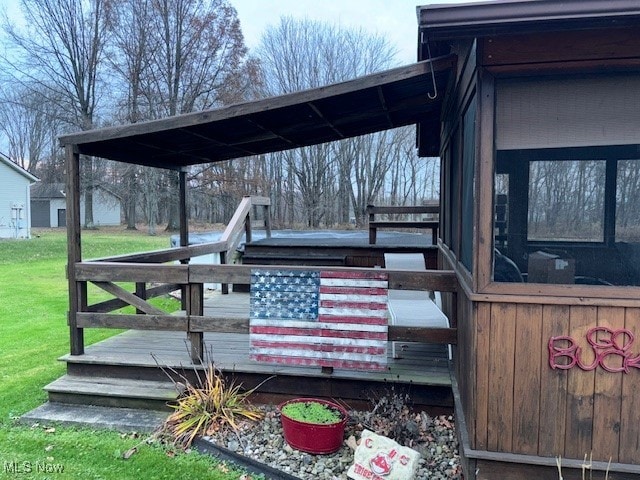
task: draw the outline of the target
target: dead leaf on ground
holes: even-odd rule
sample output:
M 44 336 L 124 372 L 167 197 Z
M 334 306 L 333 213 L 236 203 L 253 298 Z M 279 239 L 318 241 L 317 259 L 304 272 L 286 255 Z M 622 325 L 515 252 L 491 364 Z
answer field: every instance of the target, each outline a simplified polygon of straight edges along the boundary
M 451 423 L 448 419 L 443 416 L 441 416 L 440 419 L 441 423 L 447 428 L 449 429 L 453 428 L 452 424 Z
M 137 447 L 133 447 L 128 450 L 122 455 L 123 459 L 128 459 L 132 456 L 138 451 Z

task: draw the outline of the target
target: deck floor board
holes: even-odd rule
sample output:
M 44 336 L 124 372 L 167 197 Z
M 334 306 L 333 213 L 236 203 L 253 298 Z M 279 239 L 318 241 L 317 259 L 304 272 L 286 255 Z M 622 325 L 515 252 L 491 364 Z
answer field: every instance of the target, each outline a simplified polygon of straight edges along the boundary
M 68 355 L 62 358 L 68 361 L 81 361 L 85 363 L 106 363 L 118 365 L 156 366 L 156 361 L 161 364 L 173 367 L 191 366 L 186 335 L 179 332 L 145 331 L 130 330 L 87 347 L 84 355 L 74 358 Z M 415 344 L 407 344 L 403 358 L 398 359 L 388 358 L 387 371 L 376 372 L 335 369 L 332 376 L 336 378 L 351 379 L 362 379 L 406 383 L 450 385 L 449 368 L 446 346 Z M 219 369 L 224 371 L 231 370 L 239 372 L 276 374 L 281 373 L 300 376 L 325 376 L 319 368 L 261 364 L 249 359 L 249 340 L 247 334 L 213 333 L 204 333 L 206 360 L 212 359 Z
M 450 364 L 446 345 L 410 343 L 400 343 L 401 358 L 392 358 L 389 342 L 387 369 L 380 371 L 360 371 L 335 368 L 331 374 L 323 373 L 319 367 L 309 367 L 263 364 L 250 360 L 249 334 L 205 332 L 204 336 L 206 360 L 212 360 L 221 371 L 255 379 L 276 375 L 280 378 L 275 389 L 279 388 L 311 392 L 315 391 L 328 392 L 339 396 L 342 391 L 353 392 L 357 389 L 383 384 L 387 387 L 400 384 L 416 391 L 417 387 L 428 389 L 422 398 L 428 403 L 430 392 L 436 391 L 437 404 L 449 403 L 448 394 L 441 393 L 451 388 Z M 167 331 L 129 330 L 86 347 L 83 355 L 76 356 L 66 355 L 61 360 L 78 365 L 83 372 L 84 366 L 91 366 L 94 372 L 111 371 L 115 368 L 158 370 L 160 365 L 180 369 L 192 369 L 187 336 L 185 332 Z M 205 298 L 205 315 L 238 316 L 248 319 L 249 307 L 249 295 L 245 293 L 233 293 L 226 295 L 208 293 Z

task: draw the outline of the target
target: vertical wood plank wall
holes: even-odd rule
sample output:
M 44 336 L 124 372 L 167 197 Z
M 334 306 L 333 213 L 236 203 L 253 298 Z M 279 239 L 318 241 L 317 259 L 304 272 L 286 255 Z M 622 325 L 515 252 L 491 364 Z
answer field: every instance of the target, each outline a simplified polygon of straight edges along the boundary
M 635 27 L 500 35 L 454 42 L 451 50 L 459 56 L 454 88 L 447 92 L 441 136 L 443 225 L 441 231 L 439 267 L 457 271 L 464 288 L 457 294 L 458 345 L 455 351 L 455 372 L 470 448 L 477 451 L 500 452 L 552 458 L 558 456 L 579 460 L 591 454 L 598 461 L 636 465 L 640 458 L 640 369 L 631 368 L 629 373 L 611 373 L 599 368 L 586 372 L 576 366 L 568 370 L 552 369 L 549 364 L 548 342 L 551 337 L 570 336 L 580 345 L 583 363 L 592 364 L 594 355 L 585 337 L 588 330 L 596 326 L 630 330 L 637 340 L 630 348 L 631 356 L 640 356 L 640 307 L 615 306 L 616 300 L 603 300 L 601 305 L 584 305 L 579 293 L 547 303 L 528 295 L 526 285 L 491 283 L 491 270 L 494 205 L 492 185 L 495 147 L 495 79 L 524 75 L 532 76 L 559 72 L 560 68 L 573 72 L 614 70 L 626 64 L 636 71 L 640 52 L 640 38 Z M 476 225 L 473 277 L 460 266 L 451 232 L 457 225 L 446 223 L 457 216 L 448 193 L 457 179 L 452 178 L 456 136 L 465 101 L 475 87 L 480 96 L 477 136 Z M 612 356 L 606 360 L 614 365 L 621 360 Z M 452 309 L 449 298 L 443 307 Z
M 593 371 L 584 371 L 576 366 L 568 370 L 552 369 L 549 364 L 548 343 L 551 336 L 569 335 L 580 345 L 583 362 L 590 365 L 595 357 L 585 337 L 588 328 L 603 326 L 616 330 L 627 328 L 638 340 L 629 348 L 633 356 L 640 355 L 640 308 L 597 306 L 472 302 L 462 293 L 458 307 L 467 321 L 459 324 L 460 333 L 456 372 L 472 449 L 552 457 L 583 459 L 585 454 L 593 454 L 593 460 L 635 464 L 640 457 L 640 430 L 637 426 L 640 407 L 640 369 L 631 368 L 629 373 L 610 373 L 599 367 Z M 619 366 L 621 362 L 611 357 L 607 364 Z

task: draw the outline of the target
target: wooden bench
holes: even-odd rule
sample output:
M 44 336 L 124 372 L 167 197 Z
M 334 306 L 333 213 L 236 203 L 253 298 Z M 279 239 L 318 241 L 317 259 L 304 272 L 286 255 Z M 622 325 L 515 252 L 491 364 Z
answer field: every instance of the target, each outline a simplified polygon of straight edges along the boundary
M 442 312 L 439 292 L 434 292 L 415 290 L 401 290 L 389 289 L 388 294 L 388 307 L 390 315 L 390 324 L 395 326 L 416 327 L 450 328 L 448 317 Z M 423 254 L 385 253 L 385 268 L 396 270 L 426 270 Z M 402 349 L 407 347 L 405 342 L 392 342 L 392 358 L 400 358 Z M 451 357 L 451 350 L 449 346 L 449 353 Z
M 439 211 L 439 205 L 435 204 L 420 206 L 380 206 L 368 205 L 367 208 L 369 232 L 369 244 L 376 244 L 377 238 L 377 229 L 383 229 L 398 228 L 405 229 L 409 228 L 414 229 L 430 229 L 432 233 L 432 245 L 437 245 L 439 223 L 438 219 Z M 376 220 L 376 214 L 393 215 L 411 215 L 426 214 L 434 218 L 428 220 L 415 221 L 407 220 Z

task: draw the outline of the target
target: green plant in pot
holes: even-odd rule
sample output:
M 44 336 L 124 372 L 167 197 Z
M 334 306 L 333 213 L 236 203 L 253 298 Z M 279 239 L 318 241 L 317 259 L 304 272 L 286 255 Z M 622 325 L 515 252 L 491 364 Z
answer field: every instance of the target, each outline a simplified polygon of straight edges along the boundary
M 280 404 L 279 408 L 285 441 L 292 447 L 305 452 L 316 454 L 328 454 L 337 451 L 342 445 L 345 427 L 348 419 L 348 415 L 345 409 L 336 403 L 327 400 L 311 398 L 297 398 Z

